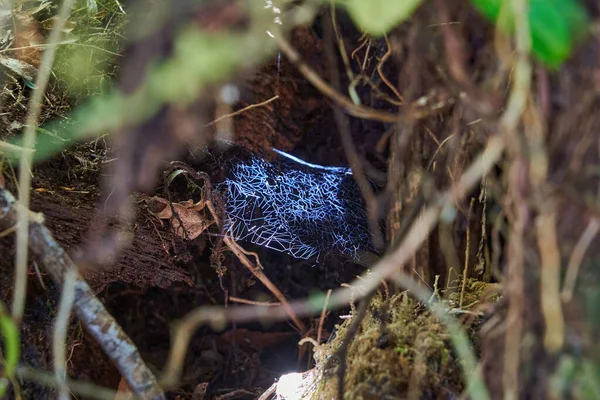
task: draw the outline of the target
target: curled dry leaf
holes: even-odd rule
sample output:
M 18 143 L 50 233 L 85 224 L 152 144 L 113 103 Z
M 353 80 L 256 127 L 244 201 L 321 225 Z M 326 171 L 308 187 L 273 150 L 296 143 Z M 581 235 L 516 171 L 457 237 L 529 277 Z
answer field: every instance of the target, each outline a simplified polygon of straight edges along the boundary
M 208 383 L 204 382 L 197 385 L 192 394 L 192 400 L 203 400 L 205 396 L 208 387 Z
M 125 400 L 129 400 L 133 399 L 133 395 L 129 386 L 126 381 L 122 376 L 118 385 L 117 394 L 115 398 L 116 399 Z
M 191 200 L 175 203 L 171 203 L 166 199 L 155 196 L 146 200 L 150 213 L 161 220 L 164 219 L 169 220 L 177 235 L 184 239 L 191 240 L 195 239 L 211 225 L 215 223 L 199 213 L 204 207 L 204 202 L 202 201 L 195 203 Z

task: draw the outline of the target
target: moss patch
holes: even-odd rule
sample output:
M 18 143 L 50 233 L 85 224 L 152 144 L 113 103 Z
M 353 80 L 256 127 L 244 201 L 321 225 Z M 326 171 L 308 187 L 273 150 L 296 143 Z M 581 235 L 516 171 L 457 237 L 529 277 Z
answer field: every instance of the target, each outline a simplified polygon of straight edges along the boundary
M 386 306 L 384 297 L 380 294 L 374 297 L 356 335 L 349 346 L 345 379 L 345 399 L 376 399 L 435 398 L 451 396 L 459 396 L 464 389 L 465 383 L 459 359 L 455 355 L 448 332 L 435 316 L 431 314 L 423 304 L 415 300 L 405 292 L 393 296 Z M 321 399 L 337 398 L 337 360 L 333 368 L 327 369 L 327 362 L 345 338 L 351 319 L 336 327 L 338 336 L 330 342 L 322 346 L 316 351 L 317 367 L 321 372 L 322 380 L 315 398 Z M 486 285 L 468 283 L 464 295 L 471 299 L 479 295 Z M 445 301 L 451 308 L 452 301 Z M 470 329 L 469 334 L 475 334 L 474 330 Z

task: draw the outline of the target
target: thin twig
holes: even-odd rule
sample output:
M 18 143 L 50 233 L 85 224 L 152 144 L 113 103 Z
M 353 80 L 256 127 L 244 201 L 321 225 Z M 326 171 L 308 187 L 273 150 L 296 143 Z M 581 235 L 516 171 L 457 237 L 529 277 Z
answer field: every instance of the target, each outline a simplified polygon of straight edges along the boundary
M 451 20 L 446 0 L 436 0 L 436 6 L 439 18 L 442 22 L 441 27 L 443 35 L 446 57 L 450 74 L 455 80 L 465 88 L 470 89 L 472 85 L 468 78 L 465 68 L 465 64 L 466 54 L 464 41 L 455 34 L 453 25 L 449 24 Z
M 301 346 L 305 344 L 305 343 L 309 343 L 312 344 L 315 349 L 319 348 L 320 344 L 318 343 L 316 339 L 314 339 L 311 337 L 305 337 L 298 342 L 298 346 Z
M 472 212 L 475 198 L 472 198 L 470 204 L 469 210 L 467 218 L 467 222 L 465 258 L 462 280 L 462 284 L 459 304 L 459 308 L 462 308 L 468 277 L 469 260 L 470 246 L 470 240 L 471 224 Z
M 18 223 L 14 225 L 10 227 L 9 227 L 4 230 L 0 232 L 0 238 L 7 236 L 13 233 L 17 230 Z
M 231 296 L 227 299 L 232 302 L 246 304 L 261 306 L 269 306 L 267 307 L 279 306 L 282 304 L 280 303 L 261 302 Z
M 56 318 L 52 345 L 54 360 L 54 365 L 56 381 L 59 385 L 59 393 L 58 398 L 61 400 L 69 400 L 70 396 L 66 382 L 66 344 L 68 327 L 75 294 L 75 283 L 78 273 L 74 270 L 68 270 L 65 275 L 61 293 L 61 297 Z
M 99 46 L 89 44 L 85 43 L 79 43 L 74 40 L 66 40 L 55 43 L 56 46 L 67 45 L 85 47 L 92 48 L 106 53 L 114 56 L 123 57 L 123 54 L 116 53 L 106 49 Z M 50 47 L 50 43 L 44 43 L 46 44 L 33 45 L 17 47 L 10 47 L 0 51 L 0 55 L 6 52 L 13 52 L 18 50 L 37 49 L 46 49 Z
M 579 239 L 572 253 L 568 264 L 564 286 L 561 293 L 562 301 L 566 303 L 571 301 L 579 272 L 580 267 L 585 256 L 586 251 L 600 230 L 600 219 L 595 217 L 588 223 L 588 224 L 585 230 Z
M 344 66 L 346 70 L 346 74 L 350 82 L 354 81 L 355 77 L 349 61 L 343 39 L 339 31 L 337 26 L 336 15 L 336 5 L 334 1 L 330 1 L 331 26 L 335 34 L 338 43 L 339 53 L 342 59 Z
M 512 11 L 515 19 L 516 27 L 516 41 L 517 57 L 514 68 L 514 79 L 506 110 L 502 117 L 500 122 L 503 128 L 509 134 L 514 134 L 517 126 L 525 110 L 530 94 L 530 90 L 532 74 L 532 68 L 529 57 L 531 46 L 531 42 L 529 22 L 527 16 L 527 0 L 512 0 Z
M 335 121 L 340 135 L 343 148 L 351 168 L 352 174 L 360 189 L 366 203 L 367 209 L 369 229 L 373 238 L 373 243 L 375 248 L 379 249 L 383 248 L 384 242 L 382 232 L 378 225 L 378 202 L 373 190 L 363 171 L 362 164 L 351 136 L 350 127 L 347 116 L 343 114 L 339 108 L 334 106 L 333 109 Z M 330 67 L 330 78 L 334 89 L 339 90 L 340 86 L 340 79 L 337 70 L 337 63 L 332 46 L 333 44 L 332 26 L 327 23 L 326 30 L 327 56 Z
M 349 347 L 357 333 L 362 322 L 366 316 L 369 304 L 376 292 L 372 291 L 363 298 L 358 308 L 358 312 L 354 315 L 350 324 L 346 330 L 344 338 L 337 350 L 335 352 L 334 357 L 329 358 L 329 364 L 333 363 L 333 360 L 337 358 L 338 362 L 337 376 L 338 382 L 337 388 L 338 395 L 338 399 L 344 399 L 345 388 L 345 379 L 347 363 L 347 356 Z
M 277 94 L 269 99 L 260 103 L 254 104 L 249 105 L 241 109 L 229 114 L 223 115 L 217 118 L 204 126 L 205 128 L 213 125 L 227 118 L 231 118 L 252 109 L 264 106 L 278 99 L 279 97 Z
M 309 66 L 303 61 L 301 57 L 288 41 L 278 34 L 274 39 L 282 52 L 287 56 L 291 63 L 295 65 L 305 78 L 316 88 L 332 100 L 346 112 L 354 117 L 390 123 L 397 123 L 399 118 L 397 114 L 389 113 L 354 104 L 351 100 L 337 91 L 328 84 Z
M 363 34 L 357 41 L 361 42 L 357 48 L 356 48 L 351 52 L 350 59 L 355 60 L 353 59 L 357 58 L 357 62 L 360 66 L 362 73 L 365 70 L 368 57 L 369 50 L 371 39 L 369 35 Z M 365 46 L 367 46 L 367 50 L 365 52 L 365 57 L 362 63 L 361 63 L 357 53 Z
M 215 397 L 214 400 L 228 400 L 243 396 L 253 396 L 254 394 L 244 389 L 237 389 L 225 394 Z
M 330 288 L 327 292 L 320 317 L 318 329 L 316 342 L 319 344 L 321 343 L 321 338 L 323 326 L 327 312 L 329 301 L 332 291 Z
M 89 383 L 76 381 L 68 379 L 64 382 L 71 393 L 91 399 L 104 400 L 115 400 L 117 392 L 114 390 Z M 61 385 L 57 381 L 54 374 L 49 372 L 39 370 L 26 367 L 18 367 L 15 374 L 19 379 L 37 383 L 45 386 L 59 389 Z
M 259 279 L 276 298 L 280 301 L 283 308 L 288 310 L 288 314 L 296 326 L 297 329 L 302 333 L 306 332 L 306 327 L 295 313 L 289 305 L 288 301 L 281 291 L 271 281 L 264 273 L 262 269 L 252 264 L 252 263 L 246 256 L 239 245 L 229 236 L 224 236 L 224 242 L 242 263 L 243 265 L 247 267 L 254 276 Z
M 400 104 L 404 104 L 404 98 L 399 92 L 397 88 L 391 83 L 385 75 L 382 70 L 384 65 L 387 60 L 392 54 L 392 48 L 389 40 L 387 36 L 388 35 L 384 35 L 384 39 L 387 47 L 387 51 L 384 55 L 379 62 L 377 66 L 377 71 L 380 77 L 385 84 L 396 96 L 400 100 Z
M 19 171 L 19 187 L 20 201 L 23 206 L 19 215 L 19 224 L 17 230 L 17 246 L 15 260 L 15 285 L 13 294 L 12 313 L 13 318 L 18 324 L 21 320 L 24 312 L 27 282 L 28 248 L 29 219 L 28 212 L 30 200 L 31 171 L 33 152 L 29 151 L 23 151 L 20 156 Z M 29 112 L 26 121 L 22 146 L 25 150 L 33 150 L 36 142 L 36 130 L 46 87 L 49 80 L 52 65 L 54 60 L 58 42 L 62 33 L 75 0 L 63 0 L 61 5 L 53 28 L 48 40 L 48 47 L 43 54 L 38 75 L 35 82 L 35 86 L 28 105 Z
M 164 395 L 155 378 L 143 360 L 135 345 L 97 298 L 86 282 L 77 272 L 74 287 L 74 310 L 81 323 L 100 345 L 106 354 L 111 360 L 128 383 L 133 393 L 144 399 L 165 399 Z M 56 284 L 62 284 L 68 271 L 79 271 L 65 250 L 56 242 L 51 233 L 45 226 L 41 214 L 34 214 L 27 210 L 16 210 L 22 207 L 6 189 L 0 189 L 0 230 L 14 225 L 21 214 L 26 213 L 28 217 L 29 233 L 29 249 L 37 260 L 46 270 Z
M 535 221 L 541 265 L 540 274 L 540 300 L 541 312 L 545 323 L 544 346 L 548 353 L 557 353 L 562 347 L 565 340 L 565 320 L 562 308 L 560 292 L 560 282 L 562 278 L 561 257 L 556 229 L 557 225 L 557 202 L 553 196 L 548 196 L 548 178 L 549 160 L 545 142 L 545 129 L 544 113 L 539 106 L 531 102 L 524 117 L 525 133 L 529 147 L 528 151 L 529 161 L 529 175 L 531 183 L 533 200 L 537 207 L 538 215 Z M 538 82 L 544 82 L 543 78 Z
M 437 155 L 441 150 L 444 145 L 445 144 L 451 139 L 455 136 L 455 133 L 452 133 L 441 142 L 436 150 L 432 156 L 429 164 L 427 168 L 428 171 L 434 163 Z
M 256 400 L 268 400 L 270 396 L 274 394 L 276 392 L 277 388 L 277 382 L 275 382 Z

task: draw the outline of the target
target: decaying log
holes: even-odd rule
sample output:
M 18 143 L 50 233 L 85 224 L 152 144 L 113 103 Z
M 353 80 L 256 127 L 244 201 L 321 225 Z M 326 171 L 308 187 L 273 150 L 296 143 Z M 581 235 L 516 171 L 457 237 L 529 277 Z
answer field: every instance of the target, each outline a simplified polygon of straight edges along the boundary
M 144 399 L 165 399 L 164 395 L 156 379 L 146 365 L 133 342 L 122 330 L 114 319 L 95 296 L 92 290 L 78 272 L 76 272 L 75 293 L 73 305 L 75 313 L 87 330 L 98 342 L 128 383 L 133 393 Z M 29 247 L 33 256 L 51 277 L 56 284 L 62 284 L 65 274 L 70 270 L 77 271 L 77 267 L 66 252 L 56 241 L 49 230 L 43 223 L 43 217 L 39 214 L 31 213 L 29 228 Z M 4 189 L 0 189 L 0 231 L 4 232 L 12 229 L 17 222 L 18 204 L 10 192 Z
M 178 267 L 173 248 L 173 241 L 179 242 L 169 230 L 160 226 L 160 222 L 148 214 L 146 216 L 141 210 L 135 223 L 131 245 L 115 257 L 114 264 L 107 268 L 98 270 L 85 271 L 84 275 L 96 293 L 112 282 L 121 282 L 133 284 L 143 290 L 152 287 L 166 288 L 177 282 L 185 283 L 189 285 L 193 284 L 192 280 L 184 270 Z M 95 216 L 97 212 L 96 201 L 83 198 L 81 194 L 69 193 L 68 195 L 79 200 L 68 201 L 63 195 L 59 197 L 48 194 L 42 194 L 32 197 L 31 210 L 44 214 L 47 226 L 53 233 L 58 243 L 67 251 L 75 250 L 79 246 L 89 230 L 93 230 L 95 225 L 101 225 Z

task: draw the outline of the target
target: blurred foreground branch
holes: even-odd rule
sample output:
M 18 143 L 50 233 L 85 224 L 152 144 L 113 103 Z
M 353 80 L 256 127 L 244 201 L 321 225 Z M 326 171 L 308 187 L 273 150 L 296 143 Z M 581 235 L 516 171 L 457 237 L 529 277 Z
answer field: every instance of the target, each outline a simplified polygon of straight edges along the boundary
M 38 75 L 35 82 L 35 87 L 29 101 L 28 108 L 29 112 L 25 124 L 22 147 L 27 151 L 21 152 L 19 162 L 19 198 L 25 208 L 19 217 L 19 223 L 17 227 L 17 246 L 15 258 L 15 288 L 12 309 L 12 314 L 16 321 L 20 322 L 24 310 L 27 279 L 28 248 L 28 221 L 26 213 L 29 207 L 32 174 L 31 169 L 34 153 L 28 150 L 33 150 L 35 146 L 38 120 L 41 112 L 45 89 L 49 81 L 52 66 L 55 57 L 57 46 L 71 10 L 75 0 L 64 0 L 61 5 L 56 21 L 48 40 L 48 49 L 44 52 Z
M 165 399 L 164 395 L 155 378 L 144 362 L 135 345 L 97 298 L 80 274 L 76 272 L 76 279 L 74 285 L 75 291 L 73 305 L 77 316 L 88 331 L 98 342 L 126 380 L 133 393 L 143 399 Z M 46 270 L 57 285 L 61 285 L 69 271 L 77 271 L 77 267 L 61 246 L 56 242 L 51 233 L 43 223 L 43 216 L 27 210 L 21 210 L 29 214 L 29 249 L 35 257 Z M 0 232 L 10 229 L 17 224 L 20 206 L 10 192 L 0 187 Z

